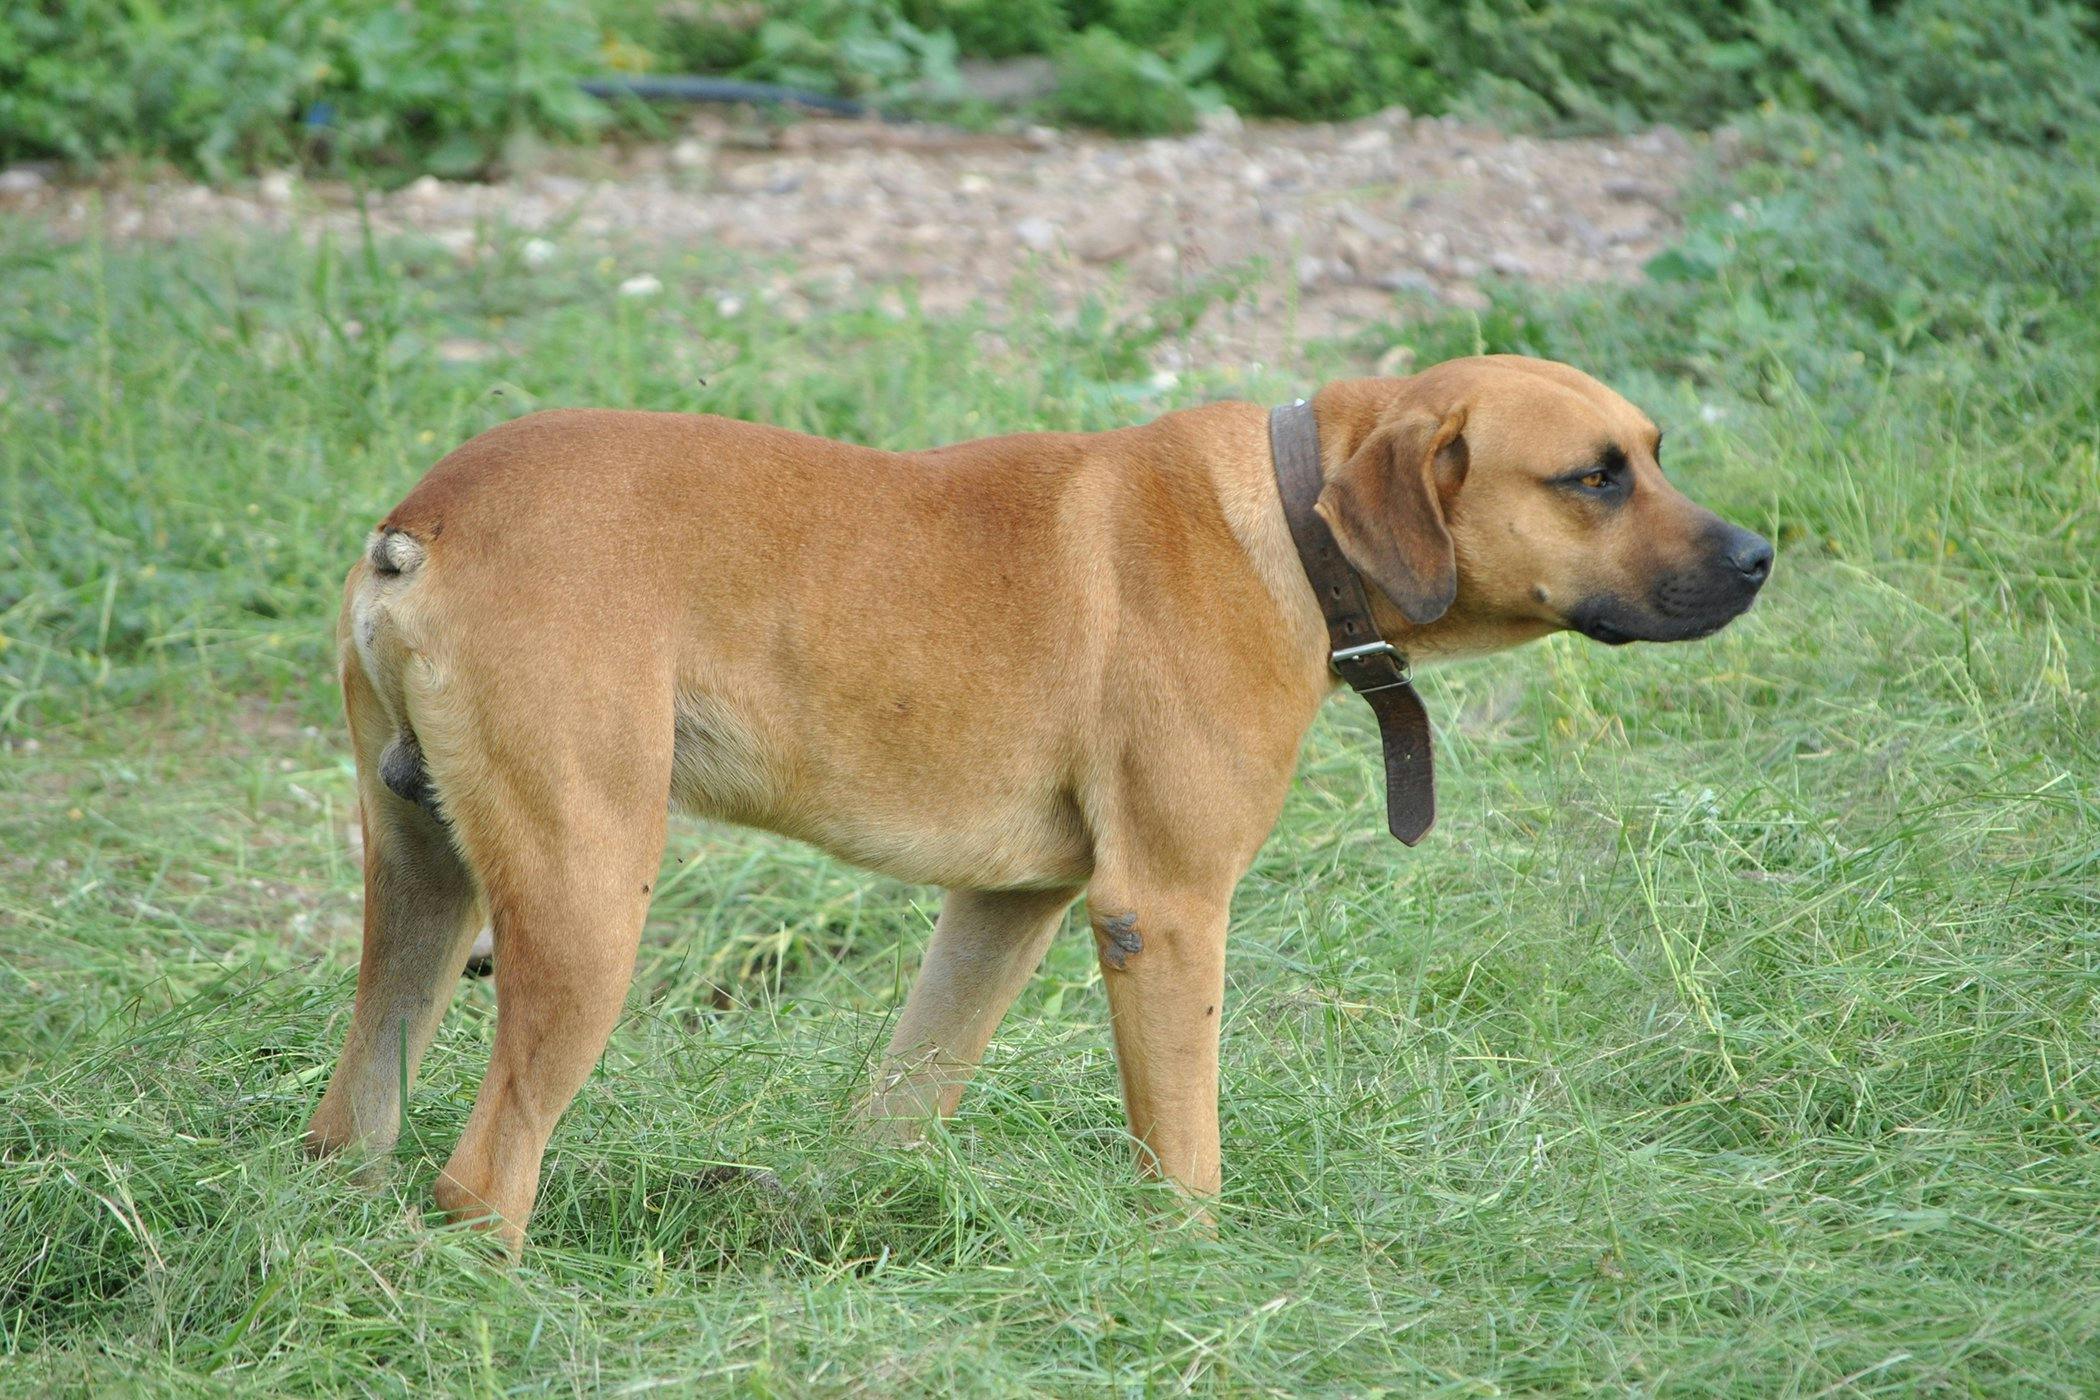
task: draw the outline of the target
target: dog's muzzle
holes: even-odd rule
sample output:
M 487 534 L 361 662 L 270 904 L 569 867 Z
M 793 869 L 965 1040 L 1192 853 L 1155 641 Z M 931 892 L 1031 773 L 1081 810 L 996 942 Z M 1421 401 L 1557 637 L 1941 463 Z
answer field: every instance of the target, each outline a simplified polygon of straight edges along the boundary
M 1775 552 L 1769 541 L 1754 532 L 1718 522 L 1697 565 L 1659 575 L 1646 597 L 1637 601 L 1610 594 L 1591 597 L 1568 614 L 1571 629 L 1609 646 L 1638 641 L 1668 642 L 1693 640 L 1714 634 L 1749 608 L 1770 575 Z

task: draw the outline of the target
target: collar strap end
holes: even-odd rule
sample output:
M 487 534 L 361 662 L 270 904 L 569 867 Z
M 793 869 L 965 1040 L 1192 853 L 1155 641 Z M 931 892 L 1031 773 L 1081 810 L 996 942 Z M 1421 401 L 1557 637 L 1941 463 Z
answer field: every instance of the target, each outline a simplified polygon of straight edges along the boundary
M 1435 822 L 1435 792 L 1431 729 L 1424 705 L 1413 687 L 1407 659 L 1383 639 L 1357 643 L 1356 638 L 1376 635 L 1363 581 L 1342 556 L 1334 538 L 1314 508 L 1323 483 L 1316 416 L 1309 404 L 1301 400 L 1273 411 L 1269 423 L 1273 463 L 1287 523 L 1305 573 L 1319 603 L 1329 631 L 1330 666 L 1339 677 L 1366 700 L 1377 719 L 1385 767 L 1388 825 L 1393 836 L 1409 846 L 1419 843 Z

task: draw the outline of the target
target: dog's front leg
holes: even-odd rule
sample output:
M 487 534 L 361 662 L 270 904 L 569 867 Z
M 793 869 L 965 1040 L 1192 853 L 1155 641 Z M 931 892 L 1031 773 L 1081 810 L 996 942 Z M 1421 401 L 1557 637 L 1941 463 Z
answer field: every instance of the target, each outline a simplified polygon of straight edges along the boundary
M 1198 1196 L 1216 1195 L 1221 1183 L 1218 1112 L 1219 1028 L 1223 1012 L 1224 958 L 1230 891 L 1162 893 L 1097 881 L 1088 894 L 1088 906 L 1110 1004 L 1114 1037 L 1129 1126 L 1140 1147 L 1140 1168 Z

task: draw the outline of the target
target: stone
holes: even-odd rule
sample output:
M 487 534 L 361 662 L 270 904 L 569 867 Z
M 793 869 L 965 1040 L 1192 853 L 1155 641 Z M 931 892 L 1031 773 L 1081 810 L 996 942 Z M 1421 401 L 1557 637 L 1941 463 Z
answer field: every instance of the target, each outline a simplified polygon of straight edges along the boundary
M 1014 236 L 1026 247 L 1038 253 L 1049 252 L 1056 242 L 1058 237 L 1058 227 L 1048 219 L 1038 216 L 1031 216 L 1018 221 L 1013 227 Z

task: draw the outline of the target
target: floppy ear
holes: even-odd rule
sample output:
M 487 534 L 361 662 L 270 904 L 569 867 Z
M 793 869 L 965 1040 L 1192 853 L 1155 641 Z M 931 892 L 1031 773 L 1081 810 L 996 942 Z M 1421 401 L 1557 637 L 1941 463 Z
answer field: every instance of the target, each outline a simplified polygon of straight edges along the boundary
M 1438 477 L 1441 462 L 1445 473 L 1461 477 L 1467 467 L 1464 408 L 1440 416 L 1425 410 L 1412 411 L 1395 423 L 1380 426 L 1327 481 L 1314 508 L 1331 529 L 1346 559 L 1413 622 L 1426 625 L 1444 614 L 1455 599 L 1457 583 L 1454 547 L 1444 517 Z

